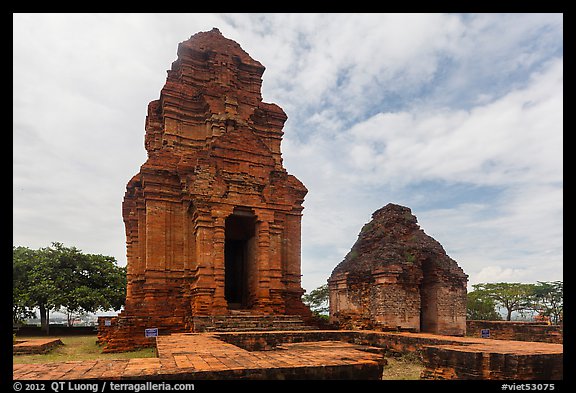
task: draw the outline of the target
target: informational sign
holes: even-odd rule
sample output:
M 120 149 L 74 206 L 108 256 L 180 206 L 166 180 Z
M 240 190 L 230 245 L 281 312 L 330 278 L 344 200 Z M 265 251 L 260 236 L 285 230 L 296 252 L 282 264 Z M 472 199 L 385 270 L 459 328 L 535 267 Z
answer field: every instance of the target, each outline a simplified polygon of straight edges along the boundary
M 490 338 L 490 329 L 481 329 L 481 338 Z
M 105 319 L 104 322 L 104 326 L 111 326 L 111 320 L 109 319 Z
M 145 329 L 145 337 L 157 337 L 158 335 L 158 328 L 149 328 Z

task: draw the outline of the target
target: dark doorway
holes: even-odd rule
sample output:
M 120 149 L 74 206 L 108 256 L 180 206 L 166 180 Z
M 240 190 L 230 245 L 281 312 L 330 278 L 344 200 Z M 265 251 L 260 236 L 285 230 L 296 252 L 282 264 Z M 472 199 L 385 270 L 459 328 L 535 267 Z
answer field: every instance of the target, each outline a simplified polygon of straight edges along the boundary
M 422 268 L 423 278 L 420 287 L 419 287 L 421 300 L 420 325 L 420 332 L 436 333 L 438 329 L 438 301 L 437 297 L 438 289 L 438 278 L 433 274 L 432 267 L 432 263 L 429 259 L 425 259 L 422 263 Z
M 225 224 L 225 297 L 228 303 L 230 309 L 249 308 L 249 290 L 248 277 L 253 266 L 254 253 L 255 216 L 249 212 L 235 212 L 235 213 L 228 217 Z

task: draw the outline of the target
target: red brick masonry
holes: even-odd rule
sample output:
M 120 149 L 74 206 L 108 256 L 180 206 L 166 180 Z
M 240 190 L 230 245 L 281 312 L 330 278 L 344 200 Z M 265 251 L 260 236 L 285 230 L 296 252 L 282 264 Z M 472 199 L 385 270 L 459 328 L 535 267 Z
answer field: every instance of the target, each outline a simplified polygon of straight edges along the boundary
M 481 337 L 481 333 L 482 329 L 489 329 L 489 338 L 494 339 L 503 340 L 533 341 L 563 344 L 563 325 L 548 325 L 544 322 L 499 321 L 467 320 L 466 323 L 468 336 L 477 337 Z
M 13 370 L 14 380 L 37 379 L 47 380 L 96 379 L 130 380 L 135 379 L 192 379 L 206 380 L 217 379 L 380 379 L 383 368 L 382 355 L 359 350 L 366 347 L 343 342 L 326 341 L 279 345 L 275 350 L 252 352 L 218 339 L 215 334 L 205 333 L 189 333 L 157 337 L 158 358 L 151 358 L 120 360 L 101 360 L 38 364 L 15 364 Z M 291 332 L 275 332 L 280 335 Z
M 425 367 L 421 378 L 428 379 L 470 379 L 561 380 L 563 376 L 563 346 L 559 344 L 445 336 L 423 333 L 360 331 L 291 331 L 177 334 L 157 337 L 158 358 L 119 360 L 107 360 L 38 364 L 16 364 L 13 368 L 14 380 L 35 379 L 67 380 L 72 379 L 279 379 L 381 379 L 384 362 L 382 354 L 393 352 L 415 352 L 422 355 Z
M 13 345 L 13 352 L 15 355 L 24 354 L 41 354 L 46 353 L 58 346 L 63 345 L 62 341 L 58 338 L 41 338 L 39 339 L 28 339 L 20 341 Z
M 178 58 L 173 63 L 158 99 L 149 103 L 145 126 L 145 146 L 149 156 L 136 175 L 128 181 L 122 207 L 122 213 L 126 231 L 127 259 L 127 289 L 125 309 L 103 337 L 107 344 L 106 351 L 126 351 L 147 343 L 134 339 L 147 327 L 157 327 L 161 334 L 191 332 L 194 316 L 228 315 L 233 310 L 242 309 L 269 315 L 299 315 L 310 320 L 313 313 L 301 302 L 301 220 L 306 187 L 283 167 L 280 145 L 287 116 L 279 106 L 262 101 L 261 86 L 265 66 L 250 57 L 236 42 L 224 37 L 217 29 L 206 32 L 199 32 L 178 45 Z

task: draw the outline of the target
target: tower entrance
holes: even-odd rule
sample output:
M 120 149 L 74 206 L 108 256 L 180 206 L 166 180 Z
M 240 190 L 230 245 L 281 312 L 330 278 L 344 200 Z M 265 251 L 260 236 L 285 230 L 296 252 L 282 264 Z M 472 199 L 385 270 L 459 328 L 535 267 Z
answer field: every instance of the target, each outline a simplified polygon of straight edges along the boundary
M 250 212 L 236 211 L 226 219 L 225 227 L 225 296 L 229 309 L 243 309 L 250 308 L 251 300 L 250 275 L 254 273 L 255 267 L 255 226 L 256 216 Z

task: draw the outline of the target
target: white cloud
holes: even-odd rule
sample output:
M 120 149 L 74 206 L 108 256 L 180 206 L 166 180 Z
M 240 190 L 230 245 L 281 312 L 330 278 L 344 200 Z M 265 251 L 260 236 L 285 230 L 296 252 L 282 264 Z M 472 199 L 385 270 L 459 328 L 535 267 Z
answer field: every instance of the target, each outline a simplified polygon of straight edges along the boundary
M 478 271 L 475 266 L 497 263 L 510 264 L 550 264 L 557 267 L 556 274 L 561 274 L 562 253 L 562 59 L 551 62 L 543 71 L 533 75 L 527 86 L 514 90 L 497 100 L 466 111 L 446 109 L 434 112 L 419 112 L 417 108 L 411 111 L 378 114 L 354 126 L 338 138 L 318 140 L 308 145 L 307 158 L 299 155 L 299 166 L 295 173 L 304 173 L 307 166 L 321 167 L 324 161 L 331 161 L 336 168 L 324 173 L 320 184 L 313 176 L 307 184 L 312 189 L 322 188 L 322 193 L 335 199 L 345 191 L 350 199 L 340 207 L 344 210 L 355 204 L 356 217 L 336 228 L 320 232 L 308 241 L 324 244 L 334 239 L 354 239 L 365 220 L 367 206 L 377 209 L 396 198 L 419 203 L 427 198 L 409 195 L 410 191 L 403 189 L 411 184 L 430 180 L 443 181 L 446 185 L 446 193 L 450 193 L 450 184 L 462 183 L 477 187 L 497 187 L 499 197 L 480 205 L 460 202 L 448 209 L 423 211 L 424 217 L 433 217 L 435 224 L 428 233 L 433 236 L 436 228 L 448 228 L 438 240 L 445 246 L 449 254 L 474 276 Z M 305 212 L 312 215 L 323 213 L 317 220 L 330 214 L 330 209 L 314 205 L 314 212 Z M 528 269 L 523 277 L 535 281 L 538 277 L 537 269 Z M 380 206 L 365 192 L 370 189 L 380 194 Z M 325 153 L 331 149 L 343 154 L 344 159 L 334 159 Z M 329 206 L 338 205 L 333 200 Z M 327 204 L 327 196 L 321 204 Z M 485 278 L 486 271 L 479 276 Z
M 496 101 L 467 111 L 446 109 L 432 112 L 421 111 L 416 107 L 406 111 L 394 113 L 380 113 L 360 123 L 355 124 L 349 131 L 349 153 L 355 178 L 360 172 L 362 178 L 381 184 L 388 182 L 401 181 L 409 182 L 429 178 L 480 184 L 500 185 L 512 182 L 562 182 L 562 115 L 562 59 L 554 61 L 543 73 L 533 76 L 531 84 L 525 88 L 514 90 Z
M 417 215 L 425 231 L 440 241 L 471 277 L 471 281 L 516 275 L 526 280 L 561 275 L 562 241 L 563 15 L 559 14 L 46 14 L 15 14 L 13 32 L 13 145 L 14 244 L 41 247 L 55 240 L 125 261 L 125 237 L 120 208 L 126 184 L 145 160 L 144 121 L 148 102 L 158 98 L 179 43 L 195 33 L 217 27 L 267 68 L 263 78 L 263 100 L 279 104 L 288 115 L 282 148 L 285 167 L 308 187 L 303 220 L 303 282 L 308 291 L 322 284 L 349 249 L 372 212 L 390 202 L 405 204 Z
M 530 278 L 525 269 L 503 268 L 499 266 L 486 266 L 479 271 L 476 276 L 476 282 L 470 284 L 485 283 L 510 282 L 526 282 L 525 279 Z

